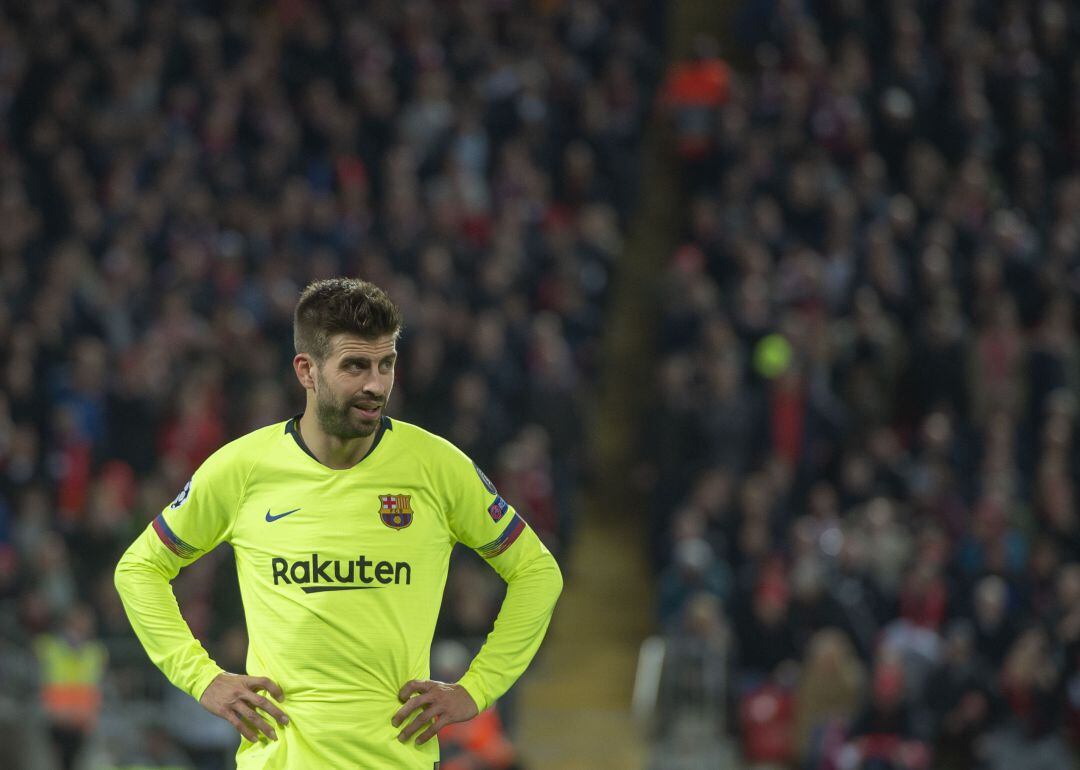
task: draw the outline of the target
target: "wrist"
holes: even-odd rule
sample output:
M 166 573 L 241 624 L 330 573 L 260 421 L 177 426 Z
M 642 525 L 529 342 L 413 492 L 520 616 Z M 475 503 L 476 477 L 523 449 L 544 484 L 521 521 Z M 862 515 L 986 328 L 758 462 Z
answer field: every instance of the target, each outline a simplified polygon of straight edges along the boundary
M 467 673 L 455 683 L 455 687 L 459 688 L 469 697 L 472 702 L 477 714 L 478 714 L 490 705 L 486 702 L 481 694 L 481 690 L 478 682 Z
M 218 677 L 226 672 L 216 665 L 211 668 L 209 667 L 198 676 L 189 692 L 196 700 L 201 702 L 202 696 L 209 687 Z

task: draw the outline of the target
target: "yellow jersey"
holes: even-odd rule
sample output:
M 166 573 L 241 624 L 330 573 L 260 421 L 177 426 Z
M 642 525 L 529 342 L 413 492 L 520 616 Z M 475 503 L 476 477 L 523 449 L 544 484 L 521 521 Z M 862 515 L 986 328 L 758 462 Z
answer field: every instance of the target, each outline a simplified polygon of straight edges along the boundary
M 563 583 L 553 555 L 474 463 L 452 444 L 412 424 L 384 417 L 368 454 L 354 466 L 340 470 L 322 465 L 304 444 L 293 419 L 251 432 L 222 447 L 203 463 L 181 492 L 129 547 L 116 568 L 115 582 L 133 628 L 153 661 L 175 685 L 197 699 L 222 669 L 212 661 L 182 618 L 169 583 L 182 568 L 224 541 L 233 547 L 249 639 L 247 674 L 270 677 L 283 688 L 290 724 L 276 727 L 278 741 L 240 739 L 237 767 L 279 770 L 412 768 L 430 770 L 439 762 L 437 741 L 399 743 L 391 718 L 400 706 L 396 693 L 407 680 L 429 678 L 429 654 L 453 545 L 459 541 L 479 552 L 509 585 L 492 633 L 460 681 L 482 711 L 507 690 L 526 668 L 542 640 Z

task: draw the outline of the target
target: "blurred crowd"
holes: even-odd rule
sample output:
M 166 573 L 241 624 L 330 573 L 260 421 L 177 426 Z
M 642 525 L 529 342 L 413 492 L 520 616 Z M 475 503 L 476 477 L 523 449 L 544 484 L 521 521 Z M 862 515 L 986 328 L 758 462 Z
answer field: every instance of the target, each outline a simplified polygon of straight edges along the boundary
M 683 237 L 664 274 L 658 409 L 646 427 L 652 452 L 659 620 L 679 651 L 690 639 L 729 657 L 727 731 L 737 736 L 746 766 L 980 770 L 1076 767 L 1080 735 L 1080 521 L 1077 501 L 1080 249 L 1080 6 L 1061 0 L 886 0 L 748 0 L 733 22 L 742 51 L 720 52 L 713 41 L 699 40 L 696 58 L 670 73 L 664 88 L 688 198 Z M 723 54 L 742 54 L 747 66 L 736 76 Z
M 30 714 L 41 713 L 63 765 L 70 768 L 91 734 L 104 765 L 225 767 L 238 737 L 162 682 L 131 634 L 111 579 L 121 551 L 174 496 L 203 459 L 229 439 L 300 412 L 303 394 L 292 373 L 291 315 L 301 288 L 315 278 L 355 274 L 383 286 L 404 310 L 406 323 L 391 414 L 447 436 L 482 466 L 557 554 L 572 534 L 575 488 L 585 468 L 580 415 L 589 395 L 610 273 L 636 192 L 637 148 L 658 67 L 656 3 L 602 0 L 315 1 L 242 2 L 37 0 L 0 8 L 0 608 L 0 735 L 14 767 L 35 767 Z M 242 671 L 246 644 L 232 558 L 224 546 L 184 571 L 174 585 L 187 621 L 221 666 Z M 500 604 L 501 581 L 478 559 L 457 555 L 438 631 L 440 670 L 453 672 L 484 637 Z M 444 768 L 509 768 L 518 762 L 502 723 L 513 717 L 510 700 L 472 733 L 444 737 Z

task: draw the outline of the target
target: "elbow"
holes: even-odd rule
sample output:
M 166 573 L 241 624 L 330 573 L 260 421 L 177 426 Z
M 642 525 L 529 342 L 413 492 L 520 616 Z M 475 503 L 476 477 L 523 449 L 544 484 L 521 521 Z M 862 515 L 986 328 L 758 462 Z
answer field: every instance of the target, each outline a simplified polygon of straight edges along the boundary
M 514 573 L 503 575 L 506 582 L 511 585 L 529 586 L 538 596 L 542 596 L 548 599 L 550 608 L 553 608 L 562 591 L 564 583 L 562 572 L 554 556 L 545 550 L 534 558 L 522 565 Z
M 135 585 L 147 577 L 153 577 L 160 574 L 153 564 L 148 562 L 130 548 L 122 556 L 114 569 L 113 576 L 113 582 L 118 594 L 123 598 L 130 594 Z M 168 578 L 162 575 L 167 582 Z
M 114 586 L 118 594 L 123 598 L 134 569 L 134 565 L 129 552 L 125 552 L 114 568 L 113 577 Z
M 551 567 L 549 571 L 550 573 L 549 581 L 553 604 L 557 601 L 562 592 L 564 585 L 563 573 L 554 557 L 549 557 Z

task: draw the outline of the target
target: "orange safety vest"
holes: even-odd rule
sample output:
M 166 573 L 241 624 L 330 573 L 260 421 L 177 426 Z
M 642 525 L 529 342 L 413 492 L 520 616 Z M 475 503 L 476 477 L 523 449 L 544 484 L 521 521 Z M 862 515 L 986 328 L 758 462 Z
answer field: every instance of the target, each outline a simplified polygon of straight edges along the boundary
M 493 708 L 489 708 L 471 720 L 446 726 L 438 733 L 441 744 L 456 745 L 466 750 L 470 756 L 484 761 L 486 767 L 498 769 L 509 767 L 515 760 L 515 750 L 505 734 L 497 712 Z M 471 761 L 461 761 L 453 758 L 440 764 L 443 770 L 458 770 L 474 766 Z
M 101 685 L 107 660 L 107 653 L 103 643 L 96 641 L 89 641 L 77 647 L 72 647 L 63 637 L 53 634 L 45 634 L 35 640 L 34 649 L 40 663 L 42 683 L 41 695 L 42 703 L 51 721 L 68 726 L 89 730 L 96 724 L 102 701 Z

